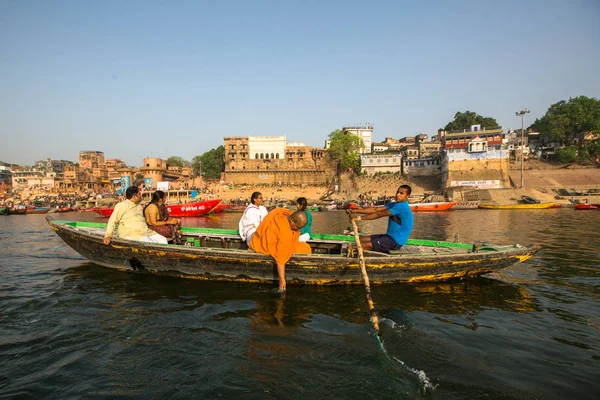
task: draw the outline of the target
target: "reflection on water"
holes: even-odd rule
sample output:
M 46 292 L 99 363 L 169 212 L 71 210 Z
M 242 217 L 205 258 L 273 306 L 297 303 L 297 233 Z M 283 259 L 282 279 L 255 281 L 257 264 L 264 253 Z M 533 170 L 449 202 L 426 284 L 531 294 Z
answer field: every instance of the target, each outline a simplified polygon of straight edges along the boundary
M 372 287 L 374 301 L 381 318 L 382 341 L 390 357 L 384 356 L 372 334 L 363 286 L 291 286 L 285 299 L 275 293 L 273 285 L 193 281 L 116 272 L 85 261 L 60 241 L 40 215 L 0 217 L 0 386 L 2 397 L 78 397 L 91 392 L 97 397 L 166 398 L 192 397 L 295 398 L 416 398 L 423 392 L 423 381 L 395 359 L 416 371 L 423 371 L 436 388 L 425 396 L 443 399 L 468 398 L 594 398 L 600 389 L 596 376 L 600 376 L 598 284 L 600 261 L 598 235 L 593 234 L 600 225 L 600 214 L 563 210 L 515 211 L 475 210 L 438 213 L 416 213 L 414 237 L 452 240 L 457 236 L 464 242 L 540 243 L 543 250 L 534 258 L 488 277 L 439 284 L 385 285 Z M 342 212 L 313 212 L 313 231 L 339 233 L 350 225 Z M 239 213 L 203 218 L 186 218 L 183 225 L 236 228 Z M 363 233 L 384 232 L 386 220 L 359 223 Z M 89 213 L 68 213 L 63 218 L 102 221 Z

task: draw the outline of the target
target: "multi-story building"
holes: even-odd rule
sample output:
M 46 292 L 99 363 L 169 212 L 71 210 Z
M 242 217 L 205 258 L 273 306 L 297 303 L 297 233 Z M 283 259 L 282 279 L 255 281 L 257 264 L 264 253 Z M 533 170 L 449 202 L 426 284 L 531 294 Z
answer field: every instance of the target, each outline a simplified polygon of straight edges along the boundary
M 418 158 L 423 159 L 437 155 L 440 151 L 441 147 L 441 142 L 436 140 L 430 141 L 424 140 L 426 141 L 419 141 L 417 145 L 418 147 Z
M 360 150 L 361 155 L 362 154 L 371 152 L 372 144 L 372 140 L 373 126 L 370 122 L 366 124 L 361 124 L 344 126 L 342 129 L 342 133 L 351 133 L 361 138 L 364 144 L 364 148 Z
M 399 154 L 365 154 L 360 157 L 362 172 L 367 175 L 373 175 L 377 173 L 402 173 L 402 156 Z
M 105 164 L 104 153 L 100 151 L 81 151 L 79 154 L 79 165 L 82 170 L 87 170 L 91 171 L 93 168 L 97 168 Z
M 224 137 L 224 146 L 225 150 L 224 157 L 225 169 L 222 180 L 229 183 L 239 184 L 248 183 L 252 184 L 265 183 L 300 184 L 304 183 L 317 184 L 325 183 L 335 175 L 335 164 L 329 159 L 327 151 L 322 148 L 314 148 L 298 142 L 287 143 L 285 136 L 250 136 L 246 137 L 236 136 L 234 137 Z
M 9 189 L 12 188 L 12 171 L 5 166 L 1 165 L 0 166 L 0 191 L 4 191 Z
M 390 146 L 385 143 L 381 143 L 373 142 L 372 145 L 372 153 L 379 153 L 387 151 L 391 148 L 388 147 Z
M 420 176 L 439 176 L 441 172 L 440 162 L 441 156 L 440 158 L 439 154 L 435 156 L 416 159 L 404 160 L 402 168 L 404 175 L 413 176 L 415 177 Z
M 470 131 L 454 132 L 439 131 L 438 138 L 442 145 L 443 156 L 442 163 L 442 187 L 465 186 L 483 188 L 503 188 L 510 187 L 510 180 L 508 172 L 509 154 L 505 141 L 504 133 L 502 128 L 487 130 L 481 130 L 480 125 L 473 125 Z
M 61 179 L 64 175 L 65 170 L 67 166 L 73 165 L 73 162 L 65 160 L 53 160 L 49 159 L 36 161 L 34 168 L 47 173 L 55 173 L 57 178 Z
M 29 170 L 25 170 L 17 171 L 13 171 L 12 176 L 12 188 L 17 190 L 28 189 L 50 190 L 54 188 L 56 184 L 55 173 L 50 173 L 46 174 L 42 171 L 35 169 Z

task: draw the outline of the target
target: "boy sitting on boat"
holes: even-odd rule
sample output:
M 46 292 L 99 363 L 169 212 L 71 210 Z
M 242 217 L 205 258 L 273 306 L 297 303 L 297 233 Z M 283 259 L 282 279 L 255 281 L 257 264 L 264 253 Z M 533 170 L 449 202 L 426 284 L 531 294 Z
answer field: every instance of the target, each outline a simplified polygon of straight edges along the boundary
M 350 218 L 354 221 L 365 220 L 372 220 L 384 217 L 389 217 L 386 234 L 380 234 L 360 237 L 360 242 L 363 249 L 387 253 L 391 250 L 397 250 L 406 244 L 413 228 L 414 222 L 413 214 L 407 201 L 412 191 L 411 187 L 407 185 L 401 185 L 398 189 L 395 196 L 395 202 L 388 203 L 383 207 L 372 207 L 364 208 L 360 207 L 352 210 L 353 213 L 366 215 Z

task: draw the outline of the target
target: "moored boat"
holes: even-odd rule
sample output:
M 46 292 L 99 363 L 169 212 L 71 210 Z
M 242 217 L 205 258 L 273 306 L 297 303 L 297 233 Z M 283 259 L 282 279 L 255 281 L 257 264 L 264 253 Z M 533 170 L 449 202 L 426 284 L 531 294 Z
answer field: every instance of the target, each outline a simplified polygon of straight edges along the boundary
M 456 200 L 451 202 L 439 202 L 419 203 L 415 203 L 409 204 L 412 211 L 445 211 L 449 210 L 457 204 Z
M 453 212 L 455 210 L 466 210 L 475 209 L 479 208 L 479 206 L 481 202 L 478 200 L 474 201 L 458 201 L 452 208 Z
M 44 214 L 49 212 L 51 208 L 47 207 L 33 207 L 35 208 L 31 208 L 27 209 L 27 214 Z
M 213 200 L 209 200 L 198 202 L 183 204 L 178 204 L 166 205 L 168 211 L 171 217 L 194 217 L 206 214 L 213 208 L 218 205 L 221 201 L 220 199 L 215 199 Z M 104 217 L 110 217 L 115 207 L 108 208 L 108 207 L 95 208 L 94 211 Z
M 522 195 L 521 198 L 523 203 L 526 204 L 540 204 L 541 202 L 541 201 L 532 197 L 526 195 Z
M 548 203 L 530 204 L 507 204 L 503 205 L 487 204 L 481 204 L 478 208 L 485 209 L 542 209 L 548 209 L 553 207 L 557 203 L 553 202 L 546 202 Z
M 8 210 L 8 214 L 13 215 L 24 215 L 26 214 L 28 210 L 27 207 L 23 206 L 13 206 L 15 207 L 10 207 Z
M 574 208 L 577 210 L 600 210 L 600 203 L 596 204 L 574 204 Z
M 220 202 L 207 213 L 212 214 L 217 214 L 222 212 L 227 209 L 231 207 L 231 204 Z
M 98 265 L 118 270 L 195 279 L 277 283 L 277 268 L 272 258 L 249 250 L 235 230 L 183 227 L 183 234 L 189 246 L 153 244 L 114 238 L 109 245 L 103 245 L 103 235 L 107 224 L 97 223 L 56 220 L 48 215 L 47 220 L 52 229 L 71 247 L 80 254 Z M 400 250 L 387 254 L 364 250 L 364 261 L 371 282 L 380 284 L 406 282 L 442 281 L 489 273 L 526 260 L 539 250 L 538 245 L 495 245 L 484 243 L 476 244 L 423 240 L 409 240 L 408 244 Z M 353 237 L 341 235 L 313 234 L 314 239 L 308 242 L 314 253 L 293 255 L 286 265 L 286 277 L 288 284 L 362 284 L 358 254 L 355 250 Z
M 0 207 L 0 215 L 7 215 L 8 213 L 8 207 Z

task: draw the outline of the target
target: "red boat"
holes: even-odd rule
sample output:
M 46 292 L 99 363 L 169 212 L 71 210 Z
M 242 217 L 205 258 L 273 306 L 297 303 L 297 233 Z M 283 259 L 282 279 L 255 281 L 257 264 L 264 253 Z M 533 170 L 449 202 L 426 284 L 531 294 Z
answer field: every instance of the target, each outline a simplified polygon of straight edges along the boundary
M 171 217 L 193 217 L 200 216 L 207 213 L 221 202 L 221 199 L 216 199 L 212 200 L 209 200 L 185 204 L 171 205 L 167 205 L 167 209 Z
M 445 211 L 451 209 L 458 202 L 454 201 L 452 202 L 440 202 L 422 203 L 418 203 L 408 204 L 413 212 L 418 211 Z
M 600 210 L 600 203 L 598 204 L 574 204 L 575 209 L 578 210 Z
M 194 217 L 203 215 L 207 213 L 221 202 L 220 198 L 219 199 L 209 200 L 184 204 L 167 205 L 167 209 L 169 212 L 170 217 Z M 94 209 L 94 211 L 104 217 L 110 217 L 114 209 L 112 208 L 103 207 Z
M 213 208 L 209 211 L 209 214 L 216 214 L 222 212 L 226 209 L 230 208 L 231 206 L 230 204 L 222 203 L 222 202 L 218 204 Z

